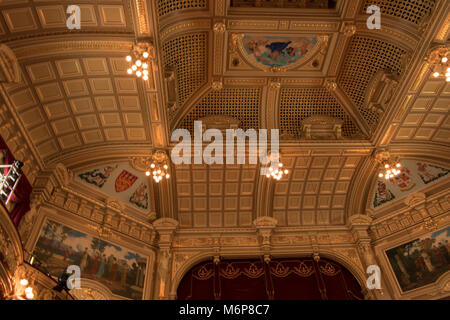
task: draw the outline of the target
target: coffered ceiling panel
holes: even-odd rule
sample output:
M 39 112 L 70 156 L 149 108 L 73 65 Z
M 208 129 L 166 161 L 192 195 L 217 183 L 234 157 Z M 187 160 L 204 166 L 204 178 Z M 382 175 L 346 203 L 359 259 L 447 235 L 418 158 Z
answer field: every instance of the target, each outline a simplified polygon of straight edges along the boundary
M 450 107 L 450 83 L 447 83 L 441 79 L 436 79 L 431 76 L 425 78 L 421 87 L 416 94 L 409 95 L 407 99 L 410 102 L 407 109 L 397 117 L 397 121 L 399 121 L 398 126 L 393 137 L 395 142 L 416 141 L 429 141 L 446 144 L 450 143 L 450 117 L 449 113 Z
M 184 165 L 176 167 L 176 180 L 178 204 L 178 216 L 181 227 L 227 227 L 250 226 L 254 218 L 254 193 L 259 172 L 255 166 L 249 165 L 214 165 L 210 166 L 202 165 Z
M 282 226 L 335 225 L 344 224 L 345 214 L 346 195 L 352 178 L 355 171 L 362 158 L 358 156 L 326 156 L 320 157 L 316 156 L 314 157 L 283 157 L 282 160 L 285 166 L 290 172 L 287 177 L 276 183 L 274 191 L 273 204 L 273 217 L 278 220 L 278 225 Z
M 58 31 L 62 31 L 76 33 L 90 32 L 94 31 L 97 32 L 132 33 L 134 29 L 132 19 L 131 3 L 127 0 L 104 0 L 96 1 L 93 5 L 92 1 L 85 0 L 81 0 L 74 3 L 70 1 L 64 0 L 56 2 L 51 0 L 30 0 L 26 1 L 0 1 L 0 6 L 2 13 L 0 16 L 0 25 L 6 25 L 6 39 L 13 39 L 19 36 L 30 36 L 43 35 Z M 69 16 L 66 12 L 67 7 L 74 4 L 80 7 L 81 16 L 81 29 L 68 30 L 66 23 Z
M 10 98 L 31 138 L 36 144 L 36 148 L 43 159 L 63 151 L 69 151 L 74 148 L 94 144 L 125 141 L 136 142 L 150 142 L 147 110 L 142 108 L 145 103 L 145 97 L 138 89 L 138 79 L 126 74 L 127 64 L 120 61 L 124 61 L 123 56 L 91 56 L 90 57 L 54 58 L 47 60 L 34 61 L 30 60 L 23 63 L 23 74 L 25 82 L 29 84 L 28 88 L 13 87 L 8 90 Z

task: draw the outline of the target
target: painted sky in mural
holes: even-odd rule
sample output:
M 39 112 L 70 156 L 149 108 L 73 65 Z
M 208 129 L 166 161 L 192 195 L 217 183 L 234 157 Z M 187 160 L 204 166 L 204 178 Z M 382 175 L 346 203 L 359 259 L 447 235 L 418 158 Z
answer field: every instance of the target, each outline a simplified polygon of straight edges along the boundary
M 392 268 L 403 291 L 415 289 L 434 282 L 442 275 L 450 270 L 450 227 L 433 233 L 416 240 L 407 243 L 387 251 L 387 255 Z
M 119 199 L 137 209 L 144 212 L 150 211 L 150 205 L 148 180 L 145 174 L 134 169 L 126 163 L 119 163 L 117 164 L 110 164 L 85 170 L 76 174 L 76 178 L 77 180 L 94 188 L 109 196 Z
M 243 39 L 243 45 L 245 50 L 248 55 L 253 57 L 256 61 L 266 66 L 278 66 L 280 67 L 292 64 L 304 58 L 307 54 L 311 52 L 318 42 L 317 37 L 287 37 L 265 36 L 257 36 L 245 35 Z
M 378 208 L 392 201 L 400 199 L 413 192 L 420 190 L 442 178 L 450 176 L 450 170 L 431 163 L 421 161 L 409 160 L 405 160 L 400 162 L 402 163 L 401 174 L 394 178 L 387 181 L 383 178 L 378 179 L 375 185 L 374 193 L 371 204 L 372 208 Z
M 33 253 L 39 260 L 42 264 L 40 268 L 58 278 L 69 265 L 76 265 L 80 267 L 81 271 L 81 279 L 85 278 L 97 281 L 109 288 L 114 294 L 128 298 L 137 300 L 142 299 L 145 278 L 145 274 L 147 263 L 147 259 L 134 252 L 75 230 L 48 219 L 42 229 L 37 243 Z M 83 287 L 82 281 L 80 286 Z

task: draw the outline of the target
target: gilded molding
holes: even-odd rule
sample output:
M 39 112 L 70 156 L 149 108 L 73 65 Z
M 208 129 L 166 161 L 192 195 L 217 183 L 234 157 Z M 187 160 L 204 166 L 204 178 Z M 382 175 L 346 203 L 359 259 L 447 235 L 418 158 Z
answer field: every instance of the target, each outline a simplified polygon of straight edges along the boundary
M 196 19 L 198 20 L 180 22 L 165 28 L 160 31 L 160 37 L 163 41 L 175 35 L 182 33 L 187 33 L 192 31 L 205 30 L 211 30 L 211 21 L 208 19 Z
M 70 52 L 87 50 L 88 51 L 100 51 L 127 52 L 131 51 L 133 44 L 132 42 L 122 41 L 109 41 L 87 40 L 81 41 L 61 41 L 35 45 L 31 51 L 28 47 L 15 48 L 14 51 L 18 59 L 22 59 L 46 55 L 59 54 Z

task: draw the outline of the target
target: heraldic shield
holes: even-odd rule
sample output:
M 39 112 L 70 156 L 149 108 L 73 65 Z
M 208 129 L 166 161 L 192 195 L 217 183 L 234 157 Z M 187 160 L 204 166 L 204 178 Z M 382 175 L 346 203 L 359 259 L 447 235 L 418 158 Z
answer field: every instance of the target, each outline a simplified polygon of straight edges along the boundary
M 117 178 L 115 182 L 115 191 L 118 193 L 125 191 L 131 187 L 136 181 L 139 178 L 125 170 L 123 170 Z

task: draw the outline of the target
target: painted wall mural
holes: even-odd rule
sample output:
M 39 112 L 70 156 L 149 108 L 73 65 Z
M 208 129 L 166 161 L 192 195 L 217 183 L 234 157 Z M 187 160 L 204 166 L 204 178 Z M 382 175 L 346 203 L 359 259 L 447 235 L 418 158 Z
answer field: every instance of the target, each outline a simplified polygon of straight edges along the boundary
M 403 291 L 406 291 L 421 287 L 434 282 L 442 275 L 450 270 L 450 227 L 447 228 L 389 250 L 386 252 L 391 266 Z
M 150 211 L 149 194 L 149 188 L 148 179 L 143 172 L 139 172 L 126 163 L 121 163 L 117 164 L 110 164 L 83 171 L 76 174 L 76 179 L 81 182 L 97 189 L 106 195 L 119 199 L 137 209 L 146 213 Z
M 33 253 L 39 260 L 44 271 L 49 272 L 52 276 L 59 277 L 69 265 L 76 265 L 80 267 L 81 271 L 81 278 L 90 279 L 99 282 L 107 287 L 116 295 L 138 300 L 142 299 L 145 280 L 145 275 L 147 263 L 147 259 L 134 252 L 91 236 L 50 220 L 47 220 L 42 229 Z M 83 287 L 83 281 L 81 281 L 81 287 Z
M 421 161 L 405 160 L 402 163 L 401 174 L 387 181 L 383 178 L 377 180 L 371 204 L 372 208 L 378 208 L 394 200 L 398 200 L 433 183 L 442 178 L 448 176 L 450 170 L 437 165 Z
M 315 50 L 319 42 L 318 37 L 290 37 L 268 36 L 260 36 L 244 35 L 242 39 L 243 47 L 247 55 L 255 60 L 262 65 L 271 67 L 275 66 L 282 67 L 297 63 L 306 57 Z

